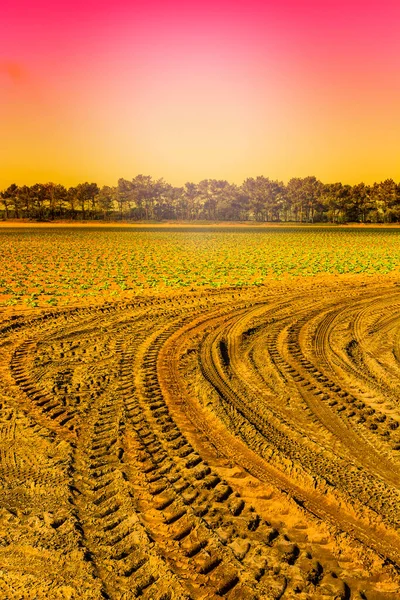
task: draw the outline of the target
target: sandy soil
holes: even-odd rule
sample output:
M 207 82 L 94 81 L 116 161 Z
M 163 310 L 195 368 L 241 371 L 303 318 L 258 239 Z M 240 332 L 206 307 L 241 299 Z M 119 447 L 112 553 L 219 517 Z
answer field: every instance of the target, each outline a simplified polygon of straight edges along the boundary
M 292 599 L 367 598 L 371 600 L 396 600 L 400 587 L 399 487 L 400 483 L 400 329 L 400 286 L 396 277 L 334 277 L 288 284 L 278 282 L 262 289 L 205 291 L 162 297 L 145 297 L 101 306 L 9 312 L 0 314 L 0 599 L 211 599 Z
M 326 228 L 345 229 L 352 228 L 365 229 L 388 228 L 393 229 L 400 228 L 400 223 L 351 223 L 343 224 L 321 223 L 268 222 L 246 221 L 137 221 L 57 221 L 39 222 L 20 219 L 0 221 L 0 229 L 5 228 L 36 228 L 40 229 L 53 228 L 103 228 L 118 227 L 138 229 L 153 227 L 170 229 L 171 228 L 221 228 L 219 227 L 228 228 L 292 228 L 297 229 L 312 228 Z

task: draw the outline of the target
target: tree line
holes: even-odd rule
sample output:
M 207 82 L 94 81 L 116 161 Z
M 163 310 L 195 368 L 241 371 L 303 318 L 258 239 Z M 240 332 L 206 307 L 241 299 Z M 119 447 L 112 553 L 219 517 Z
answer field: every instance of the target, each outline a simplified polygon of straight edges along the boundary
M 361 183 L 352 186 L 340 183 L 325 184 L 313 176 L 290 179 L 287 184 L 264 176 L 248 178 L 239 186 L 224 180 L 206 179 L 197 183 L 187 182 L 183 187 L 176 187 L 161 179 L 155 179 L 148 175 L 138 175 L 131 180 L 120 178 L 116 186 L 99 186 L 95 183 L 81 183 L 74 187 L 67 188 L 60 184 L 50 183 L 18 186 L 14 183 L 0 192 L 0 217 L 4 219 L 28 219 L 40 221 L 65 220 L 102 220 L 107 221 L 126 220 L 244 221 L 315 223 L 319 222 L 338 223 L 355 222 L 387 223 L 400 221 L 400 184 L 391 179 L 369 185 Z

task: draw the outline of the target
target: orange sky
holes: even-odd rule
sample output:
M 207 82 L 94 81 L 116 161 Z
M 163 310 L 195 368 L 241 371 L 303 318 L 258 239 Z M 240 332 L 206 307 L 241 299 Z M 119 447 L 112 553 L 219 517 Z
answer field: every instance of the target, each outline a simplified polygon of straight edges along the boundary
M 241 1 L 123 0 L 57 0 L 14 0 L 3 5 L 0 29 L 0 189 L 14 182 L 18 184 L 52 181 L 72 185 L 85 180 L 114 185 L 119 177 L 131 178 L 140 172 L 163 178 L 176 185 L 205 178 L 227 179 L 238 184 L 249 176 L 264 175 L 281 180 L 313 174 L 325 182 L 370 183 L 390 177 L 400 181 L 399 143 L 400 135 L 400 3 L 390 0 L 324 0 Z

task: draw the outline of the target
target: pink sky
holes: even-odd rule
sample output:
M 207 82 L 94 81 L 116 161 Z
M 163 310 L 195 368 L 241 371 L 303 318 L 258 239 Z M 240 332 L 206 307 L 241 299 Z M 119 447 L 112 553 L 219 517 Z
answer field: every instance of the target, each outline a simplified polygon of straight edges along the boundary
M 130 178 L 144 172 L 179 185 L 204 178 L 223 178 L 240 183 L 245 177 L 261 174 L 280 179 L 313 174 L 325 181 L 370 182 L 391 177 L 400 180 L 398 141 L 400 130 L 400 3 L 393 1 L 235 1 L 225 2 L 131 1 L 3 1 L 0 37 L 0 122 L 2 134 L 0 188 L 15 182 L 20 184 L 54 180 L 70 185 L 86 179 L 114 185 L 118 177 Z

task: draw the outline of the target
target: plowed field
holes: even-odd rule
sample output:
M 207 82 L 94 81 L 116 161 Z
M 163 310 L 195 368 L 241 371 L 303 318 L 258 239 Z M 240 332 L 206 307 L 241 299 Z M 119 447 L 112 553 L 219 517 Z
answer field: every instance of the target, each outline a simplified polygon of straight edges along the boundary
M 39 308 L 2 317 L 0 361 L 0 599 L 194 599 L 363 598 L 385 600 L 399 598 L 400 580 L 399 492 L 400 476 L 400 289 L 395 278 L 377 276 L 272 282 L 261 287 L 202 290 L 155 297 L 143 296 L 93 307 Z

